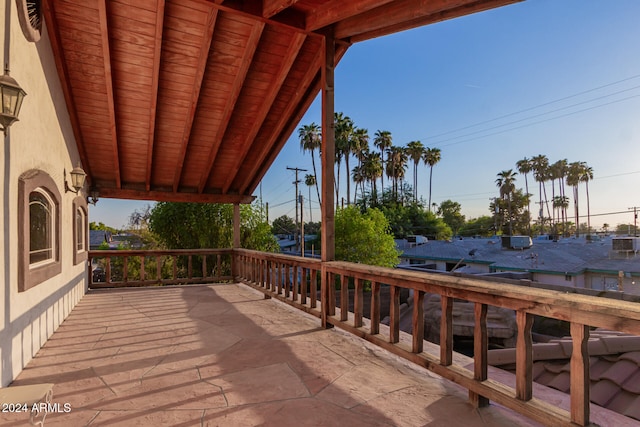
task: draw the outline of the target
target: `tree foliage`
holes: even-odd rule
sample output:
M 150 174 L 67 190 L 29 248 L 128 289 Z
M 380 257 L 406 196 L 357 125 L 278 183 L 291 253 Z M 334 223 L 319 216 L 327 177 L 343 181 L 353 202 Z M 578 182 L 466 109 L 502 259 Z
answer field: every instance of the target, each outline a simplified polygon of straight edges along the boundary
M 286 215 L 282 215 L 274 220 L 272 224 L 272 234 L 294 234 L 296 231 L 296 226 L 294 222 L 290 217 Z
M 392 233 L 398 239 L 405 238 L 410 235 L 421 235 L 426 236 L 432 239 L 443 240 L 449 239 L 452 235 L 451 228 L 444 222 L 442 218 L 438 218 L 434 213 L 427 210 L 419 203 L 410 203 L 406 205 L 396 204 L 389 204 L 385 205 L 380 208 L 389 222 Z
M 451 229 L 454 235 L 457 235 L 460 229 L 465 223 L 465 216 L 461 212 L 461 207 L 460 203 L 450 200 L 446 200 L 442 202 L 438 208 L 437 214 L 441 216 L 443 220 Z
M 398 263 L 399 254 L 396 248 L 394 240 L 389 228 L 389 223 L 383 214 L 378 209 L 369 209 L 365 214 L 355 207 L 349 207 L 342 209 L 338 209 L 335 218 L 335 255 L 337 260 L 387 267 L 395 267 Z
M 232 247 L 233 239 L 233 206 L 228 204 L 211 204 L 189 203 L 159 202 L 152 209 L 149 216 L 149 229 L 158 236 L 159 240 L 169 249 L 222 248 Z M 240 205 L 240 220 L 241 246 L 245 248 L 271 252 L 277 251 L 278 246 L 267 222 L 263 219 L 263 215 L 259 207 L 255 205 Z

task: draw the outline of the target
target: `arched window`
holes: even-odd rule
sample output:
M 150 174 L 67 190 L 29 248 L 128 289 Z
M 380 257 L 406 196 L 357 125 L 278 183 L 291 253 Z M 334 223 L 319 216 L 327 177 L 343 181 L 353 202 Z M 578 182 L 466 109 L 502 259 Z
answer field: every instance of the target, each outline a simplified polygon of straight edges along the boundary
M 30 268 L 53 260 L 54 252 L 54 246 L 53 231 L 55 223 L 55 214 L 54 205 L 47 193 L 41 189 L 29 193 L 29 260 Z
M 83 197 L 79 196 L 74 199 L 73 204 L 74 219 L 73 226 L 73 264 L 76 265 L 88 258 L 88 211 L 86 199 Z
M 25 291 L 54 276 L 60 274 L 61 270 L 60 241 L 60 203 L 61 197 L 54 180 L 45 172 L 38 170 L 30 170 L 20 176 L 18 184 L 18 222 L 19 238 L 18 242 L 19 250 L 18 287 L 20 291 Z

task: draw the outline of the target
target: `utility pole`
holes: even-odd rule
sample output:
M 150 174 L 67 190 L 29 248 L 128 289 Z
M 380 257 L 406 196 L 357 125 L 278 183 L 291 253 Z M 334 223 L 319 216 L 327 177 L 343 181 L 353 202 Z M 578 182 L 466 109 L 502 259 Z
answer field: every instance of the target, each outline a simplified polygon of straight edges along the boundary
M 301 244 L 301 256 L 304 257 L 305 255 L 305 243 L 304 226 L 303 211 L 304 213 L 303 204 L 303 196 L 300 192 L 299 198 L 300 210 L 300 222 Z
M 299 190 L 298 192 L 298 186 L 301 181 L 298 178 L 298 173 L 307 171 L 306 169 L 296 168 L 292 168 L 288 167 L 285 169 L 295 171 L 296 177 L 293 183 L 295 186 L 295 197 L 294 197 L 296 209 L 295 224 L 296 226 L 294 236 L 294 240 L 298 245 L 298 228 L 299 224 L 298 219 L 299 219 L 298 204 L 299 206 L 298 199 Z
M 627 209 L 632 210 L 633 210 L 634 214 L 634 236 L 637 237 L 637 227 L 638 211 L 637 213 L 638 207 L 635 206 Z

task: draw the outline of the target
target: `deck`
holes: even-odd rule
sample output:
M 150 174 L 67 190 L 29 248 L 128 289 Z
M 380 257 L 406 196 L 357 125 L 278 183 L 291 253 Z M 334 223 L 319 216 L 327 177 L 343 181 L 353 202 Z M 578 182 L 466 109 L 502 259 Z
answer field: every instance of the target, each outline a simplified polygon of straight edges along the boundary
M 155 426 L 278 425 L 421 426 L 534 426 L 538 424 L 497 405 L 476 409 L 469 403 L 467 390 L 339 329 L 322 329 L 317 319 L 241 284 L 216 284 L 184 286 L 93 290 L 86 295 L 15 381 L 14 385 L 47 382 L 55 383 L 53 401 L 62 412 L 47 414 L 45 426 Z M 0 414 L 0 426 L 23 426 L 28 418 L 28 414 Z M 64 404 L 69 404 L 70 412 L 64 413 Z

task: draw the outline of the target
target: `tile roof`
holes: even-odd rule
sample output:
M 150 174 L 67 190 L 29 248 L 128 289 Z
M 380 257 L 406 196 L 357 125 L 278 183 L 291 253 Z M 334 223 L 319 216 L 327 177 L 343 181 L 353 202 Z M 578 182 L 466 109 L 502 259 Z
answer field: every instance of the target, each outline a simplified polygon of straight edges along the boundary
M 598 330 L 591 332 L 588 344 L 590 359 L 590 398 L 593 403 L 640 421 L 640 337 L 608 331 Z M 533 344 L 533 381 L 568 394 L 570 389 L 570 370 L 571 338 L 567 337 L 540 344 Z M 515 367 L 515 349 L 489 350 L 489 364 L 512 371 Z
M 515 250 L 502 248 L 499 239 L 474 238 L 466 238 L 449 241 L 429 241 L 428 243 L 403 250 L 403 257 L 410 257 L 435 260 L 460 261 L 471 263 L 490 264 L 497 268 L 513 269 L 535 271 L 551 271 L 564 273 L 581 274 L 585 269 L 598 270 L 620 271 L 640 273 L 640 255 L 621 256 L 612 251 L 611 238 L 606 238 L 599 241 L 589 243 L 583 239 L 569 238 L 556 241 L 534 239 L 533 246 L 527 249 Z

